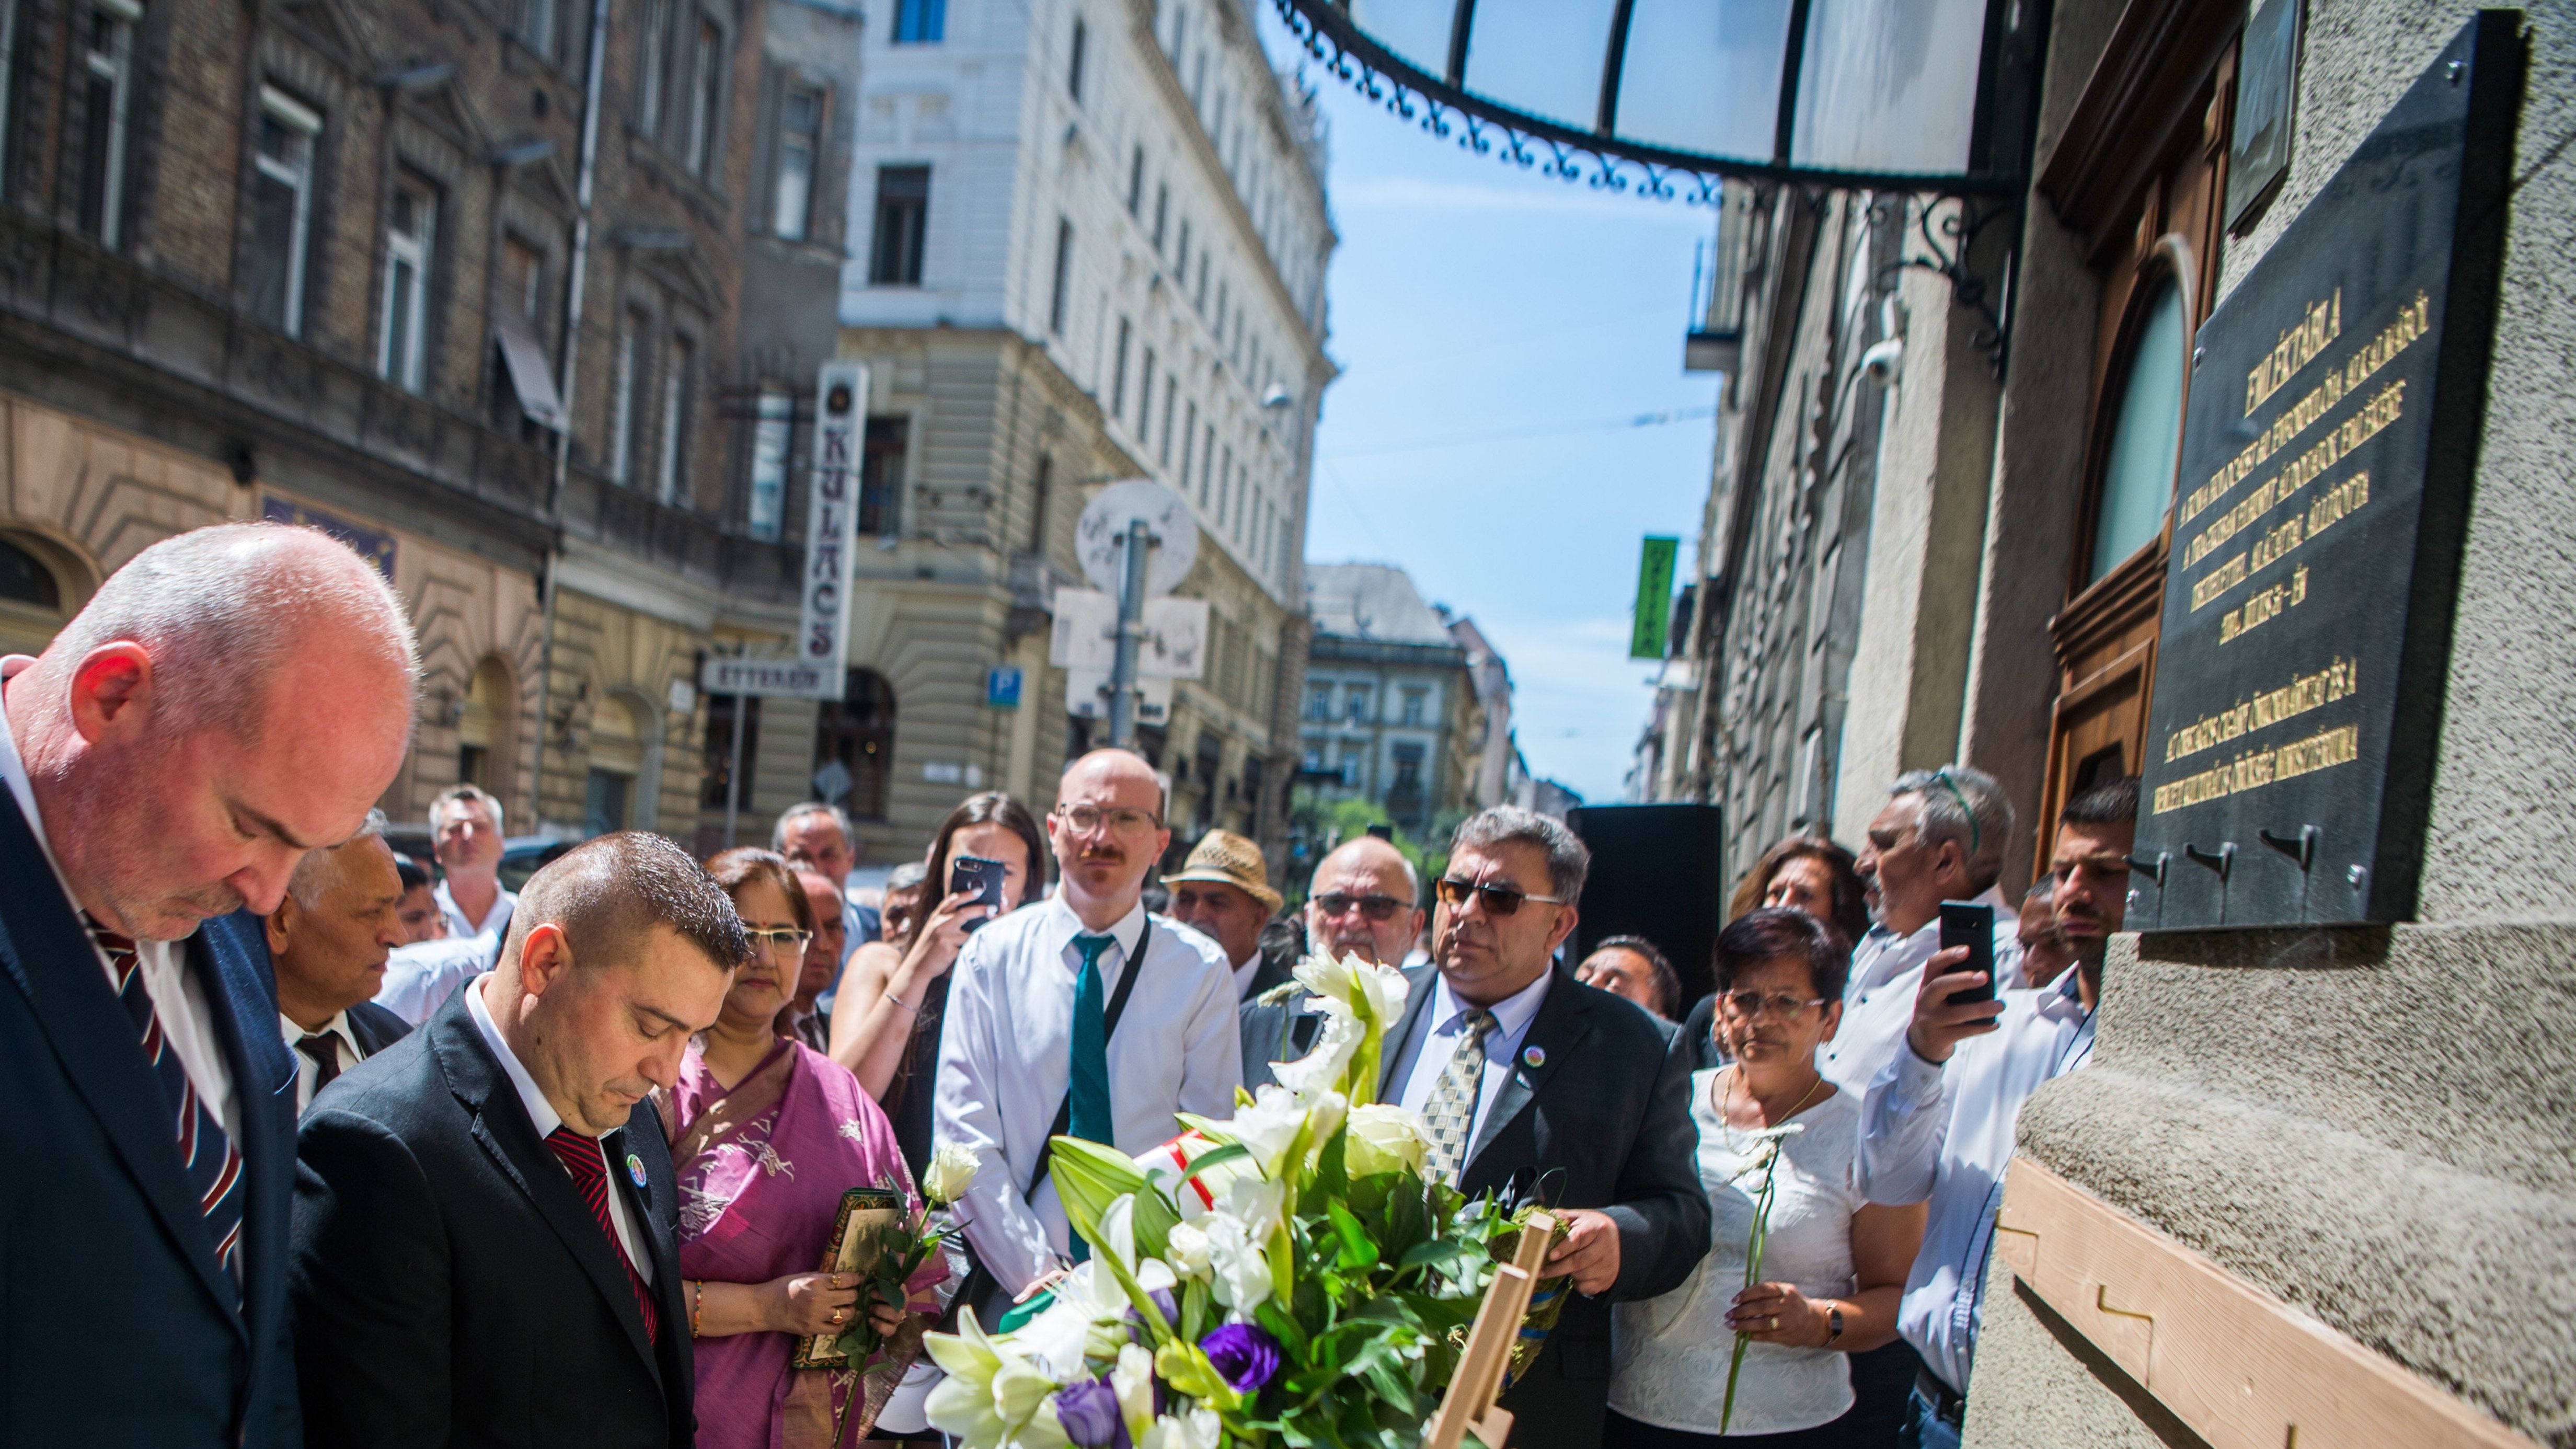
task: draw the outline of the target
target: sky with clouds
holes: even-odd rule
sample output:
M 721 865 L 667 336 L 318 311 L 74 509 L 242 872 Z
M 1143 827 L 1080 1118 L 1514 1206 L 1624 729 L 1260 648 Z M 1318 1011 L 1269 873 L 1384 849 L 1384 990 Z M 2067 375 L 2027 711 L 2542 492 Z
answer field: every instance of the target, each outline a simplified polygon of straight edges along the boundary
M 1425 597 L 1474 617 L 1511 666 L 1519 741 L 1532 769 L 1599 803 L 1617 801 L 1650 703 L 1649 665 L 1625 658 L 1640 542 L 1649 533 L 1681 537 L 1686 569 L 1708 480 L 1716 378 L 1681 370 L 1697 250 L 1714 225 L 1708 210 L 1547 179 L 1426 134 L 1309 64 L 1331 126 L 1327 189 L 1340 243 L 1329 270 L 1330 354 L 1344 371 L 1324 396 L 1306 554 L 1311 562 L 1380 561 L 1407 568 Z M 1295 55 L 1263 5 L 1273 55 Z

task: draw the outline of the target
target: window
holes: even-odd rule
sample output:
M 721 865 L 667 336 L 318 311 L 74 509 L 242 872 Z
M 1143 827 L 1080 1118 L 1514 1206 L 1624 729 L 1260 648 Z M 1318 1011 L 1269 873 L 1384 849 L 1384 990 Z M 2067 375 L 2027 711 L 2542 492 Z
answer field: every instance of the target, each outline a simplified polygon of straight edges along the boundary
M 1370 692 L 1369 686 L 1354 684 L 1346 689 L 1346 717 L 1349 724 L 1358 725 L 1367 723 Z
M 750 536 L 757 541 L 776 542 L 782 537 L 784 506 L 793 424 L 793 400 L 785 390 L 764 386 L 756 399 L 746 524 Z
M 81 116 L 78 215 L 80 230 L 111 250 L 121 244 L 131 104 L 134 33 L 143 12 L 132 0 L 92 0 L 81 32 L 78 101 Z
M 1055 253 L 1049 317 L 1049 331 L 1059 338 L 1064 336 L 1068 306 L 1074 238 L 1073 229 L 1069 220 L 1060 218 Z
M 648 134 L 658 134 L 661 128 L 667 64 L 668 0 L 644 0 L 639 28 L 637 91 L 637 125 Z
M 1140 219 L 1145 165 L 1145 151 L 1140 143 L 1134 146 L 1131 157 L 1131 172 L 1126 207 L 1132 217 Z
M 513 234 L 503 239 L 499 298 L 502 305 L 515 307 L 518 314 L 533 324 L 539 321 L 543 302 L 544 256 L 537 247 Z
M 1402 723 L 1409 726 L 1419 726 L 1424 724 L 1427 701 L 1427 690 L 1420 688 L 1408 688 L 1403 691 Z
M 60 586 L 53 572 L 31 553 L 4 538 L 0 538 L 0 599 L 56 611 L 62 606 Z
M 877 175 L 870 281 L 872 285 L 919 286 L 922 281 L 930 168 L 926 166 L 881 166 Z
M 897 44 L 916 44 L 937 43 L 943 39 L 945 0 L 897 0 L 893 41 Z
M 669 345 L 662 383 L 661 414 L 656 495 L 663 504 L 681 504 L 690 487 L 687 455 L 694 440 L 688 419 L 693 387 L 694 344 L 688 339 L 675 336 Z
M 1180 278 L 1186 278 L 1190 249 L 1190 222 L 1185 216 L 1179 223 L 1176 246 L 1175 275 Z
M 781 99 L 776 168 L 772 196 L 772 232 L 782 240 L 806 239 L 810 222 L 813 180 L 823 103 L 821 94 L 811 88 L 793 87 Z
M 1194 400 L 1187 405 L 1187 420 L 1182 429 L 1182 455 L 1179 474 L 1180 481 L 1186 488 L 1191 475 L 1195 441 L 1197 433 L 1197 410 Z M 1200 502 L 1204 505 L 1206 501 L 1203 491 Z
M 1204 315 L 1206 309 L 1209 266 L 1206 250 L 1201 250 L 1193 305 Z
M 283 93 L 264 87 L 257 119 L 257 146 L 250 204 L 251 238 L 248 308 L 253 318 L 289 335 L 299 335 L 311 221 L 315 142 L 322 123 L 319 114 Z
M 1158 457 L 1162 465 L 1169 467 L 1172 461 L 1172 435 L 1176 398 L 1177 378 L 1167 373 L 1162 410 L 1162 432 L 1158 447 Z
M 1169 191 L 1168 183 L 1158 183 L 1152 233 L 1152 243 L 1159 256 L 1164 243 L 1168 210 Z
M 2105 454 L 2089 580 L 2101 578 L 2159 535 L 2173 493 L 2178 465 L 2187 344 L 2183 302 L 2179 288 L 2169 276 L 2161 281 L 2148 305 L 2131 355 L 2116 419 Z
M 899 416 L 869 417 L 866 426 L 861 464 L 857 532 L 868 535 L 893 535 L 898 528 L 898 500 L 908 443 L 908 418 Z
M 1067 78 L 1068 95 L 1077 103 L 1082 102 L 1087 38 L 1087 28 L 1083 19 L 1077 15 L 1073 21 L 1070 39 Z
M 1155 350 L 1149 346 L 1143 350 L 1142 372 L 1136 428 L 1139 441 L 1149 441 L 1156 362 Z
M 611 481 L 624 486 L 633 483 L 634 433 L 640 417 L 636 401 L 643 384 L 643 349 L 651 322 L 642 312 L 631 309 L 627 312 L 616 343 L 612 372 L 608 471 Z
M 425 387 L 427 306 L 437 205 L 434 191 L 407 175 L 396 182 L 388 227 L 384 288 L 380 320 L 379 374 L 407 391 L 420 392 Z
M 813 763 L 816 775 L 823 775 L 830 764 L 840 764 L 850 783 L 840 792 L 823 790 L 822 799 L 842 805 L 854 819 L 884 819 L 889 801 L 895 724 L 895 700 L 890 686 L 880 675 L 865 669 L 850 669 L 842 700 L 822 702 L 817 714 Z
M 710 695 L 701 769 L 702 786 L 700 802 L 705 809 L 726 807 L 731 790 L 734 737 L 739 718 L 742 737 L 741 755 L 747 776 L 757 756 L 760 720 L 760 696 Z M 749 803 L 746 795 L 733 798 L 737 806 Z
M 1050 455 L 1040 454 L 1033 477 L 1031 526 L 1028 540 L 1027 553 L 1042 555 L 1046 549 L 1048 504 L 1051 491 L 1052 460 Z
M 1317 684 L 1310 687 L 1307 700 L 1306 718 L 1312 721 L 1324 722 L 1332 719 L 1331 700 L 1332 691 L 1330 684 Z M 1315 763 L 1321 764 L 1319 757 Z
M 592 767 L 587 774 L 585 804 L 585 831 L 592 836 L 625 830 L 627 824 L 633 781 L 633 776 Z
M 688 125 L 684 155 L 688 169 L 704 178 L 711 169 L 715 158 L 726 47 L 724 34 L 711 20 L 698 22 L 693 56 L 694 70 L 690 91 Z
M 1112 401 L 1110 411 L 1113 417 L 1124 417 L 1129 352 L 1131 340 L 1131 328 L 1129 320 L 1123 317 L 1119 321 L 1118 334 L 1113 371 Z
M 1216 457 L 1217 446 L 1214 434 L 1214 427 L 1212 418 L 1205 426 L 1199 458 L 1199 493 L 1203 505 L 1208 501 L 1210 484 L 1210 476 Z
M 558 15 L 555 0 L 523 0 L 520 13 L 520 35 L 527 47 L 542 57 L 552 61 L 557 57 Z
M 1390 751 L 1393 775 L 1389 791 L 1390 795 L 1414 796 L 1419 794 L 1422 788 L 1422 769 L 1425 753 L 1423 745 L 1408 742 L 1395 744 Z

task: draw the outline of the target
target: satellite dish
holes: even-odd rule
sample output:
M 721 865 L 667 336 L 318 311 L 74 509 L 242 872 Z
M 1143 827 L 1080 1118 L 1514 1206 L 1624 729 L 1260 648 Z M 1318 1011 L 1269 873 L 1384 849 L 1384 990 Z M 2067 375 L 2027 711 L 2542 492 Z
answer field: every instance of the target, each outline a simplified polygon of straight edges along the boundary
M 1200 534 L 1185 499 L 1172 490 L 1151 480 L 1135 479 L 1108 484 L 1084 509 L 1076 526 L 1076 551 L 1083 573 L 1095 586 L 1116 598 L 1124 587 L 1126 537 L 1132 522 L 1143 520 L 1153 541 L 1145 584 L 1148 597 L 1166 595 L 1186 577 L 1195 560 Z

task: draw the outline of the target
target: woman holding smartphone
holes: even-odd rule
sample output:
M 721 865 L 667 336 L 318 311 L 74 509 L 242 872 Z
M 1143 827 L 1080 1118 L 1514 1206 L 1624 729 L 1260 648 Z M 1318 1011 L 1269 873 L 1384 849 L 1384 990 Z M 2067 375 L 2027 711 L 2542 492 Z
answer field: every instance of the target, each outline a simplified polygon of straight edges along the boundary
M 926 858 L 921 897 L 939 904 L 920 914 L 903 939 L 863 944 L 846 965 L 832 1023 L 830 1056 L 850 1070 L 891 1119 L 905 1160 L 917 1177 L 932 1152 L 932 1089 L 951 970 L 969 934 L 984 922 L 1016 909 L 1028 899 L 1044 855 L 1040 826 L 1022 804 L 997 790 L 969 796 L 942 819 Z M 988 882 L 998 874 L 998 907 Z

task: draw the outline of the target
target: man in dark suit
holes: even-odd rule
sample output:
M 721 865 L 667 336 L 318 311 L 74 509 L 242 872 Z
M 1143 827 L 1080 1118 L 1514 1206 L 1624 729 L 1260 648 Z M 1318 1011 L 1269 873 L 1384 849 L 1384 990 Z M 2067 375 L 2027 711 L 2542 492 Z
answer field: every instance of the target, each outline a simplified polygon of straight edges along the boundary
M 144 550 L 108 579 L 41 657 L 0 662 L 0 1160 L 16 1175 L 0 1217 L 0 1444 L 99 1446 L 300 1445 L 285 1298 L 295 1070 L 280 1037 L 255 913 L 274 908 L 306 849 L 347 838 L 400 768 L 413 710 L 416 666 L 402 608 L 371 567 L 325 534 L 273 525 L 232 525 L 181 535 Z
M 678 846 L 658 836 L 628 832 L 595 838 L 537 872 L 521 895 L 496 968 L 457 992 L 418 1030 L 343 1074 L 316 1099 L 300 1130 L 291 1289 L 309 1446 L 527 1446 L 532 1449 L 685 1449 L 693 1442 L 691 1314 L 676 1260 L 677 1187 L 662 1128 L 646 1093 L 674 1083 L 689 1037 L 713 1022 L 749 943 L 726 895 Z
M 335 848 L 310 852 L 297 867 L 285 896 L 264 922 L 265 945 L 273 964 L 283 1042 L 297 1053 L 297 1109 L 308 1109 L 316 1093 L 343 1072 L 409 1033 L 412 1024 L 370 1000 L 379 990 L 391 951 L 407 935 L 399 915 L 405 884 L 383 833 L 387 823 L 381 812 L 370 812 L 359 836 Z
M 1512 1441 L 1556 1449 L 1590 1449 L 1601 1442 L 1610 1370 L 1611 1303 L 1652 1297 L 1678 1286 L 1709 1248 L 1711 1211 L 1695 1170 L 1696 1137 L 1688 1106 L 1689 1063 L 1672 1050 L 1672 1028 L 1624 999 L 1581 983 L 1551 958 L 1572 930 L 1588 854 L 1559 821 L 1504 806 L 1470 818 L 1456 832 L 1433 921 L 1434 965 L 1406 973 L 1412 987 L 1403 1017 L 1387 1038 L 1379 1096 L 1419 1112 L 1430 1134 L 1432 1168 L 1472 1196 L 1490 1193 L 1548 1203 L 1567 1221 L 1567 1237 L 1550 1253 L 1548 1273 L 1570 1275 L 1574 1291 L 1536 1362 L 1501 1399 L 1516 1416 Z M 1245 1013 L 1246 1040 L 1289 1041 L 1288 1060 L 1313 1041 L 1304 999 L 1288 997 Z M 1266 1064 L 1246 1070 L 1256 1085 L 1271 1076 Z

